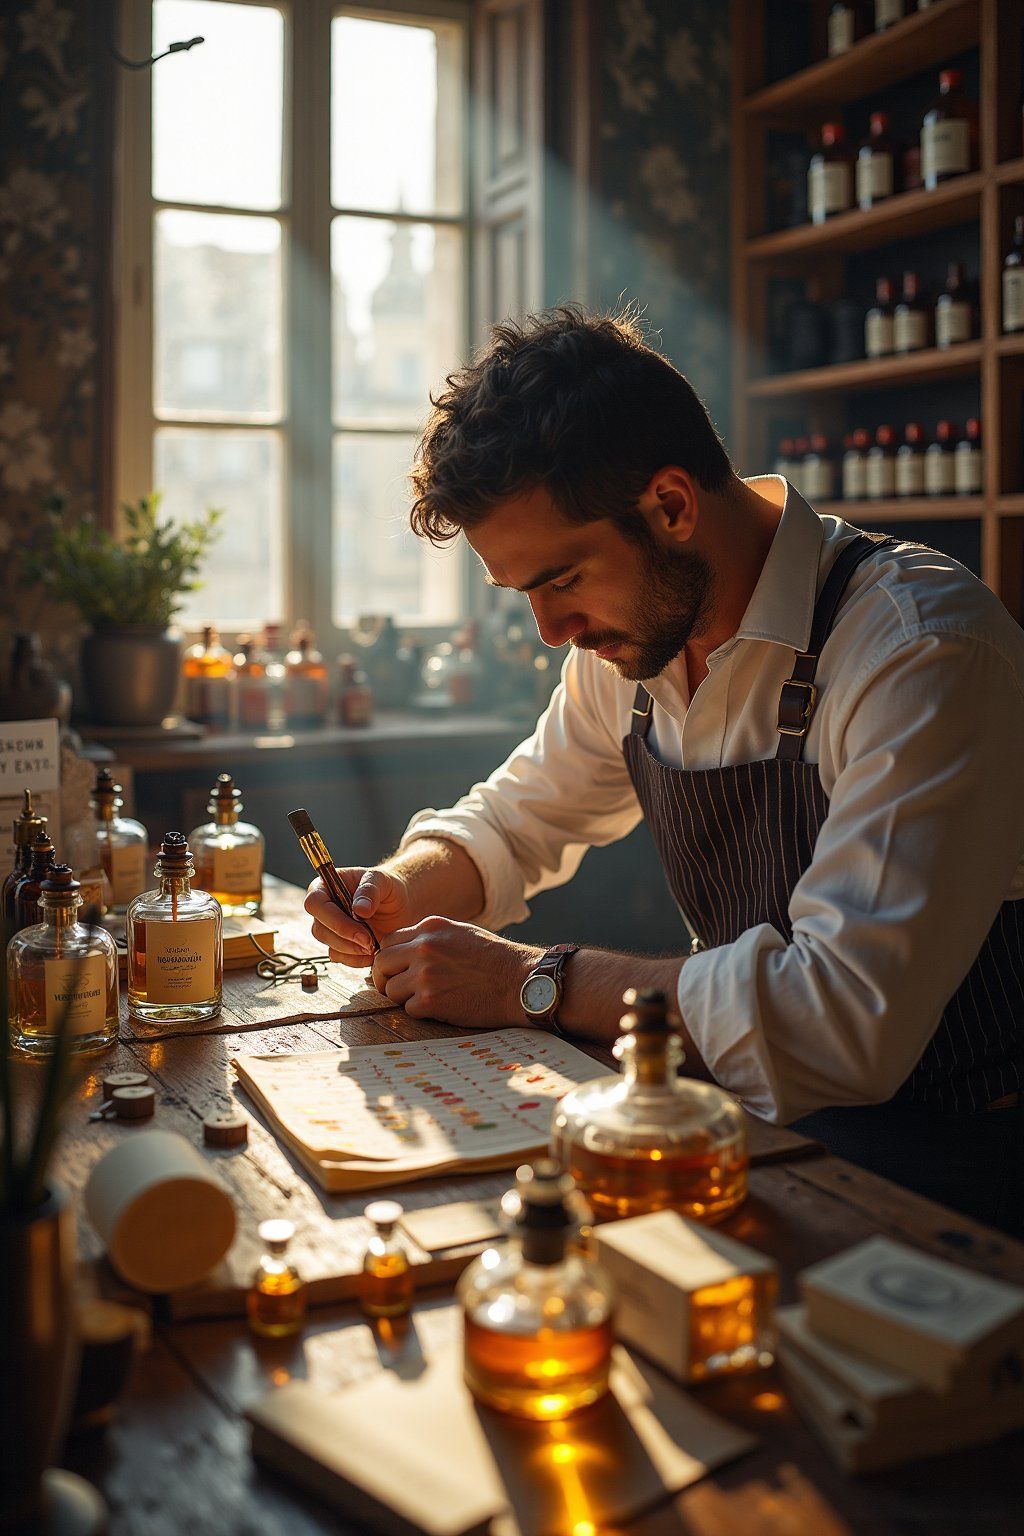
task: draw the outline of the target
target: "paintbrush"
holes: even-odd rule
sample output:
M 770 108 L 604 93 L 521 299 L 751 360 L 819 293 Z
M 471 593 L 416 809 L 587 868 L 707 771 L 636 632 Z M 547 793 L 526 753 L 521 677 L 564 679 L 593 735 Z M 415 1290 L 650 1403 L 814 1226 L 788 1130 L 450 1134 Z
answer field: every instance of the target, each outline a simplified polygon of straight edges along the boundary
M 300 847 L 313 867 L 317 871 L 330 898 L 351 920 L 363 928 L 371 939 L 374 955 L 379 951 L 380 946 L 369 924 L 354 912 L 349 892 L 335 866 L 333 859 L 305 809 L 296 809 L 288 814 L 288 819 L 298 839 Z

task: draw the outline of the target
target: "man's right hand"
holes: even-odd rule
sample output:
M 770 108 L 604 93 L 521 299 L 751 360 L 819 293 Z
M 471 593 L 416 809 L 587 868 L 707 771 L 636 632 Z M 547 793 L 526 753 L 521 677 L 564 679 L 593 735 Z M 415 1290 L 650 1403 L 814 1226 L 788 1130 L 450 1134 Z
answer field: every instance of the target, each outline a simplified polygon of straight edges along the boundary
M 339 868 L 338 873 L 352 896 L 354 913 L 370 925 L 378 937 L 410 925 L 415 919 L 411 910 L 408 887 L 401 876 L 380 868 Z M 312 935 L 329 949 L 332 959 L 356 968 L 369 965 L 373 952 L 367 931 L 347 916 L 332 900 L 318 877 L 311 883 L 304 904 L 305 909 L 313 919 Z

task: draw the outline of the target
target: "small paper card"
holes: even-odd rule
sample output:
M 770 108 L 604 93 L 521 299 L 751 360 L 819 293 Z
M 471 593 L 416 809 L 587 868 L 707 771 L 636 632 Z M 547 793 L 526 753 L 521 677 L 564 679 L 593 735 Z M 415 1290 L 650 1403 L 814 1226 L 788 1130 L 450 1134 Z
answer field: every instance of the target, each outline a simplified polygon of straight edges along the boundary
M 430 1253 L 482 1242 L 501 1237 L 503 1233 L 494 1207 L 478 1201 L 460 1201 L 404 1213 L 401 1222 L 402 1227 L 419 1246 Z
M 60 848 L 60 751 L 58 722 L 53 719 L 0 723 L 0 874 L 8 874 L 13 864 L 9 833 L 11 825 L 22 811 L 24 789 L 32 791 L 34 808 L 48 819 L 48 831 Z

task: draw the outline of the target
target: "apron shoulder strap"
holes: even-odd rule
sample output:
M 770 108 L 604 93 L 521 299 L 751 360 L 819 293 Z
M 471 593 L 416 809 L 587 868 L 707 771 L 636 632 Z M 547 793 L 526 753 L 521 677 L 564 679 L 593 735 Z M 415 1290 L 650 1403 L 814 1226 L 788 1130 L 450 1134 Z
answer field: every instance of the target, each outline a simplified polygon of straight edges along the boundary
M 777 724 L 780 739 L 776 757 L 781 760 L 798 761 L 802 758 L 806 736 L 817 705 L 817 689 L 814 682 L 819 656 L 830 633 L 847 586 L 855 570 L 881 548 L 895 547 L 898 541 L 890 536 L 861 533 L 846 545 L 835 559 L 816 602 L 807 651 L 796 654 L 792 674 L 782 686 L 779 701 Z
M 631 710 L 630 735 L 646 738 L 650 729 L 653 706 L 653 700 L 642 683 L 637 686 Z

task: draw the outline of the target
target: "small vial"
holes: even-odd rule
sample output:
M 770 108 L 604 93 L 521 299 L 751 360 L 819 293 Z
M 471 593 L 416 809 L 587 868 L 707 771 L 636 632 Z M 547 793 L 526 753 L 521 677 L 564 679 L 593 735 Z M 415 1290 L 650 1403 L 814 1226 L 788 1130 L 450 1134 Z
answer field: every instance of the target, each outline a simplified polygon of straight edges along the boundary
M 249 1325 L 253 1332 L 263 1337 L 274 1339 L 291 1336 L 300 1331 L 305 1317 L 306 1303 L 305 1287 L 297 1270 L 287 1257 L 287 1249 L 295 1231 L 293 1223 L 282 1218 L 261 1222 L 257 1231 L 265 1249 L 247 1297 L 247 1312 Z
M 376 1229 L 366 1248 L 360 1286 L 360 1301 L 363 1311 L 372 1318 L 392 1318 L 405 1315 L 410 1310 L 414 1289 L 414 1277 L 407 1253 L 395 1229 L 404 1209 L 397 1201 L 382 1200 L 373 1202 L 363 1212 Z

